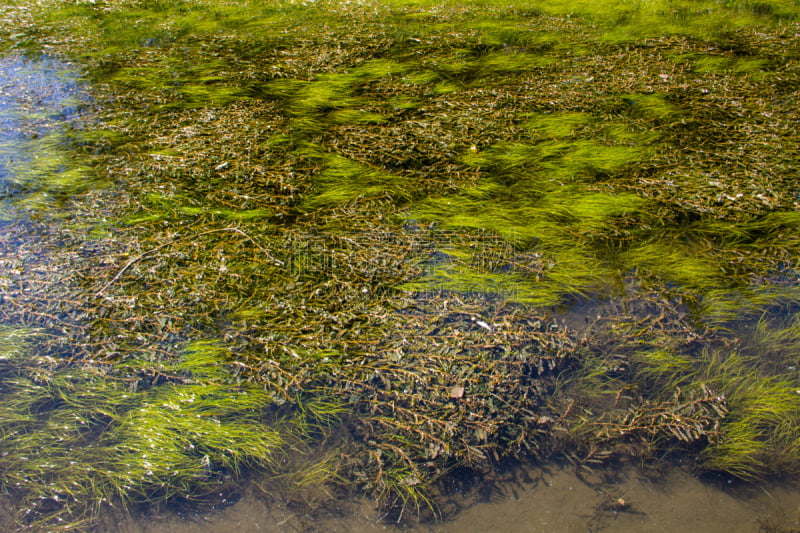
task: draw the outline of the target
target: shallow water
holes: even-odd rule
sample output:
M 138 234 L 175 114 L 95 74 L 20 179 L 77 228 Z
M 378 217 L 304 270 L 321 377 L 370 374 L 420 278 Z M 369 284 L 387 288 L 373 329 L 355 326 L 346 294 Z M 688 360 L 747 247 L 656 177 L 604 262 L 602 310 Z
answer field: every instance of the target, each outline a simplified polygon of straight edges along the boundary
M 11 54 L 0 56 L 0 198 L 5 201 L 21 193 L 34 194 L 67 193 L 71 185 L 79 182 L 86 171 L 75 160 L 73 150 L 67 143 L 68 132 L 77 126 L 78 119 L 89 102 L 88 92 L 80 80 L 75 66 L 62 60 L 44 55 L 32 58 Z
M 25 513 L 69 510 L 74 485 L 114 498 L 129 490 L 140 502 L 192 492 L 195 483 L 212 485 L 253 464 L 275 468 L 270 445 L 255 454 L 238 437 L 257 439 L 270 431 L 274 411 L 299 413 L 315 400 L 304 384 L 367 421 L 352 430 L 349 465 L 375 493 L 387 479 L 401 488 L 421 483 L 402 460 L 408 457 L 433 477 L 452 461 L 491 461 L 475 450 L 539 445 L 538 435 L 570 433 L 578 460 L 626 454 L 627 447 L 693 450 L 735 434 L 751 449 L 711 457 L 712 466 L 750 473 L 769 452 L 795 467 L 800 324 L 797 315 L 796 184 L 769 193 L 764 186 L 790 165 L 765 130 L 785 128 L 796 112 L 786 104 L 764 114 L 756 104 L 744 111 L 736 93 L 782 72 L 770 39 L 758 42 L 766 59 L 740 65 L 731 44 L 706 43 L 721 58 L 716 70 L 703 66 L 692 39 L 660 42 L 665 53 L 686 52 L 651 65 L 648 52 L 598 43 L 598 55 L 537 45 L 518 24 L 541 24 L 511 11 L 512 25 L 497 29 L 502 38 L 431 31 L 431 38 L 455 48 L 451 58 L 414 36 L 380 37 L 362 27 L 366 59 L 347 55 L 363 43 L 332 46 L 328 33 L 236 56 L 209 20 L 193 34 L 191 16 L 159 39 L 143 39 L 110 16 L 104 39 L 116 43 L 93 57 L 111 125 L 84 144 L 73 135 L 89 97 L 70 64 L 51 58 L 0 58 L 0 195 L 9 207 L 0 218 L 11 225 L 29 211 L 54 215 L 29 232 L 1 233 L 0 311 L 12 318 L 7 341 L 28 326 L 50 335 L 0 370 L 0 393 L 23 408 L 5 412 L 3 475 L 30 489 Z M 798 527 L 798 492 L 792 485 L 700 479 L 678 465 L 650 478 L 631 468 L 582 474 L 547 463 L 497 474 L 490 490 L 455 478 L 443 503 L 446 522 L 408 526 L 424 532 L 531 531 L 792 531 Z M 198 531 L 394 531 L 371 502 L 335 503 L 306 510 L 246 486 L 237 502 L 207 513 L 159 503 L 120 524 L 105 514 L 98 530 L 143 533 Z M 120 185 L 115 193 L 81 196 L 96 170 Z M 629 60 L 654 71 L 626 85 Z M 654 131 L 662 132 L 676 161 L 659 157 Z M 491 425 L 513 410 L 516 435 Z M 738 135 L 735 143 L 701 133 L 708 126 Z M 131 20 L 157 22 L 162 12 L 130 13 Z M 73 200 L 69 209 L 47 211 L 53 197 Z M 364 142 L 375 134 L 406 154 Z M 336 418 L 322 407 L 310 426 Z M 565 29 L 574 23 L 568 18 L 546 22 Z M 454 453 L 437 444 L 454 435 Z M 517 52 L 506 47 L 508 36 L 521 40 Z M 730 417 L 723 388 L 733 397 Z
M 630 466 L 614 470 L 604 469 L 578 476 L 573 467 L 554 465 L 517 470 L 503 482 L 490 489 L 465 491 L 457 503 L 464 508 L 440 523 L 398 526 L 381 520 L 380 514 L 367 502 L 347 503 L 335 513 L 320 511 L 313 516 L 307 512 L 295 511 L 278 501 L 267 503 L 260 492 L 247 491 L 239 501 L 221 511 L 189 512 L 179 516 L 165 509 L 162 513 L 123 521 L 118 530 L 122 533 L 225 533 L 230 531 L 275 533 L 296 532 L 365 533 L 413 531 L 424 533 L 480 533 L 485 532 L 536 533 L 618 532 L 622 533 L 697 532 L 708 533 L 794 531 L 800 526 L 800 493 L 797 486 L 781 482 L 742 485 L 730 479 L 701 479 L 679 464 L 648 476 Z

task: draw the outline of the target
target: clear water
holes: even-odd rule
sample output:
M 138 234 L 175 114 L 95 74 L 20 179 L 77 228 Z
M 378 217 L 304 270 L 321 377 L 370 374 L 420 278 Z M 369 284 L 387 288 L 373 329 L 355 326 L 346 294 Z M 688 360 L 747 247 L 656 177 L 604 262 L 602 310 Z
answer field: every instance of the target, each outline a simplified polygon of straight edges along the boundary
M 423 533 L 572 533 L 605 532 L 632 533 L 689 532 L 708 533 L 794 531 L 800 526 L 800 492 L 795 485 L 775 482 L 743 485 L 728 478 L 700 479 L 683 466 L 676 466 L 660 472 L 645 473 L 630 466 L 618 470 L 602 469 L 577 476 L 574 468 L 553 464 L 509 471 L 499 483 L 458 492 L 453 504 L 459 509 L 441 523 L 402 526 L 381 520 L 381 514 L 367 501 L 328 503 L 326 508 L 299 510 L 279 500 L 265 501 L 263 493 L 246 491 L 240 500 L 225 508 L 214 511 L 177 511 L 166 509 L 116 523 L 122 533 L 224 533 L 230 531 L 246 533 L 320 532 L 341 533 L 366 533 L 412 531 Z
M 74 174 L 80 171 L 66 142 L 66 134 L 76 126 L 79 118 L 89 101 L 88 92 L 81 82 L 74 66 L 61 60 L 44 55 L 32 59 L 15 54 L 0 56 L 0 198 L 7 200 L 22 193 L 55 192 L 67 181 L 75 179 Z
M 413 530 L 433 532 L 524 531 L 792 531 L 798 527 L 798 490 L 778 481 L 741 485 L 731 479 L 698 479 L 685 465 L 666 469 L 659 475 L 647 477 L 631 467 L 615 472 L 600 470 L 579 476 L 571 469 L 553 465 L 522 468 L 498 477 L 489 488 L 464 488 L 454 481 L 444 523 L 415 525 Z M 89 99 L 88 88 L 83 86 L 71 64 L 46 56 L 31 58 L 12 55 L 0 58 L 0 198 L 14 202 L 13 210 L 8 204 L 0 216 L 7 224 L 21 219 L 17 207 L 47 206 L 51 196 L 66 196 L 90 178 L 91 171 L 83 165 L 70 144 L 70 134 Z M 387 523 L 371 502 L 333 502 L 325 500 L 309 509 L 290 505 L 278 497 L 270 498 L 246 484 L 238 496 L 223 494 L 216 509 L 158 506 L 141 511 L 132 509 L 134 517 L 103 516 L 101 530 L 135 533 L 201 531 L 212 533 L 231 531 L 392 531 L 404 528 Z M 234 219 L 229 211 L 187 203 L 166 189 L 175 183 L 162 183 L 163 195 L 151 194 L 153 212 L 160 206 L 186 217 L 197 214 Z M 191 93 L 185 80 L 168 86 L 182 95 L 195 107 L 211 92 Z M 193 129 L 212 121 L 213 111 L 197 109 L 195 119 L 183 131 L 188 138 L 196 134 Z M 591 304 L 564 317 L 573 330 L 581 330 L 581 315 L 598 312 Z M 447 270 L 451 263 L 437 256 L 426 267 L 430 273 Z M 155 166 L 175 156 L 166 152 L 152 154 Z M 201 162 L 219 172 L 228 169 L 228 162 Z M 221 95 L 220 105 L 237 99 L 238 91 Z M 229 271 L 223 257 L 216 276 L 220 277 Z M 122 266 L 122 262 L 109 268 L 107 279 Z M 261 217 L 261 211 L 254 209 L 246 216 Z M 11 511 L 3 500 L 0 515 Z M 191 78 L 191 68 L 184 66 L 189 73 L 174 74 Z M 342 167 L 343 180 L 351 178 Z M 381 176 L 372 176 L 380 184 Z

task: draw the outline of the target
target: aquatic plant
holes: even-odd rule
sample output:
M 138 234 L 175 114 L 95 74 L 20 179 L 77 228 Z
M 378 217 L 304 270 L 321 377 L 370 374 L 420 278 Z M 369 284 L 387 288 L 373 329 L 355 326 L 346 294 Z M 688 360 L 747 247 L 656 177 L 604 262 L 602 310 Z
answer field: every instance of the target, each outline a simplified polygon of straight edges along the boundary
M 66 366 L 55 358 L 33 358 L 29 352 L 11 352 L 7 359 L 16 358 L 18 377 L 3 379 L 3 449 L 2 468 L 3 486 L 14 489 L 20 498 L 20 514 L 46 515 L 50 521 L 57 516 L 84 513 L 89 517 L 105 505 L 127 505 L 132 502 L 153 501 L 177 497 L 195 499 L 223 484 L 228 475 L 238 476 L 245 467 L 275 470 L 287 445 L 299 437 L 290 421 L 269 420 L 266 411 L 273 403 L 265 388 L 247 384 L 231 385 L 229 375 L 230 354 L 222 347 L 208 342 L 195 342 L 186 347 L 182 361 L 158 366 L 156 371 L 150 362 L 129 360 L 118 364 Z M 7 341 L 18 336 L 16 330 L 6 328 L 2 337 Z
M 507 458 L 544 458 L 557 451 L 586 466 L 625 454 L 690 453 L 701 468 L 748 478 L 797 469 L 797 324 L 784 316 L 796 313 L 799 236 L 795 78 L 791 66 L 799 56 L 794 4 L 779 2 L 545 2 L 534 9 L 506 1 L 274 2 L 227 3 L 114 0 L 101 3 L 37 3 L 20 0 L 0 7 L 2 49 L 36 58 L 43 49 L 78 62 L 88 92 L 80 122 L 69 128 L 59 116 L 44 134 L 0 138 L 4 199 L 0 237 L 0 440 L 0 476 L 25 528 L 88 527 L 105 506 L 202 498 L 250 479 L 265 492 L 284 491 L 292 500 L 318 501 L 326 483 L 374 495 L 397 519 L 437 510 L 437 483 L 459 468 L 485 469 Z M 24 134 L 46 111 L 32 99 L 17 130 Z

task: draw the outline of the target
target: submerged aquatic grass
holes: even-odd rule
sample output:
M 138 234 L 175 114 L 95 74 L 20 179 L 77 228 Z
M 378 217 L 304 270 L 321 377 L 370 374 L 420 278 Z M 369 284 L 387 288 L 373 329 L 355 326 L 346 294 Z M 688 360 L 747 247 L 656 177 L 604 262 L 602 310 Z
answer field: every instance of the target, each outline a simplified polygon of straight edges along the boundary
M 268 411 L 276 405 L 266 388 L 251 384 L 232 385 L 229 378 L 230 352 L 214 342 L 197 341 L 187 346 L 180 361 L 159 366 L 155 375 L 152 362 L 129 361 L 116 365 L 85 365 L 68 368 L 53 358 L 35 358 L 29 352 L 13 354 L 30 362 L 16 365 L 28 373 L 4 380 L 3 433 L 3 485 L 25 496 L 20 505 L 51 520 L 77 509 L 94 514 L 104 506 L 159 501 L 172 498 L 201 499 L 247 469 L 276 472 L 289 448 L 299 446 L 312 435 L 306 427 L 318 411 L 328 417 L 337 415 L 330 407 L 310 403 L 303 408 L 306 422 L 297 427 L 291 417 L 270 417 Z M 6 328 L 2 338 L 7 341 L 17 338 L 19 332 Z
M 22 95 L 0 117 L 15 133 L 0 137 L 3 213 L 0 225 L 0 439 L 0 479 L 18 511 L 19 527 L 65 528 L 89 525 L 105 507 L 205 497 L 251 479 L 259 487 L 317 501 L 313 485 L 329 483 L 370 493 L 397 518 L 437 511 L 437 483 L 457 468 L 483 469 L 507 458 L 545 458 L 556 451 L 586 466 L 634 452 L 648 458 L 670 451 L 694 455 L 700 468 L 748 478 L 798 470 L 797 277 L 800 223 L 796 176 L 796 5 L 784 2 L 546 2 L 533 8 L 505 1 L 460 2 L 169 2 L 142 0 L 38 4 L 21 0 L 0 8 L 3 59 L 32 70 L 57 64 L 37 58 L 43 50 L 80 65 L 82 99 L 38 102 L 28 77 L 11 85 Z
M 0 199 L 18 198 L 17 206 L 32 211 L 46 209 L 56 200 L 62 201 L 73 195 L 97 186 L 100 181 L 92 166 L 75 155 L 78 134 L 86 125 L 81 115 L 89 103 L 90 98 L 74 65 L 59 59 L 45 55 L 29 59 L 16 52 L 0 58 L 0 72 L 4 73 L 1 89 L 4 97 L 0 109 L 0 124 L 4 130 L 0 137 Z

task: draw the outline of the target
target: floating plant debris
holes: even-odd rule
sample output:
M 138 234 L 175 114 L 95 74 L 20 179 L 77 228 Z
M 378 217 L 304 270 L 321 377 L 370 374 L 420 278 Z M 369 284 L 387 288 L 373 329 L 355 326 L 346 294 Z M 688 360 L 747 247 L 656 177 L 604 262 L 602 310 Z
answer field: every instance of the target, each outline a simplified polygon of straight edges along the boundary
M 700 469 L 747 479 L 800 472 L 800 321 L 800 194 L 798 184 L 799 9 L 792 2 L 662 2 L 544 3 L 535 10 L 512 2 L 237 2 L 126 0 L 63 3 L 18 0 L 1 8 L 0 176 L 3 200 L 0 225 L 0 477 L 18 529 L 87 530 L 108 509 L 166 501 L 210 502 L 221 493 L 235 496 L 243 479 L 296 501 L 329 491 L 361 491 L 375 498 L 397 521 L 441 511 L 441 481 L 456 470 L 488 470 L 510 458 L 542 461 L 557 455 L 586 468 L 624 456 L 690 455 Z

